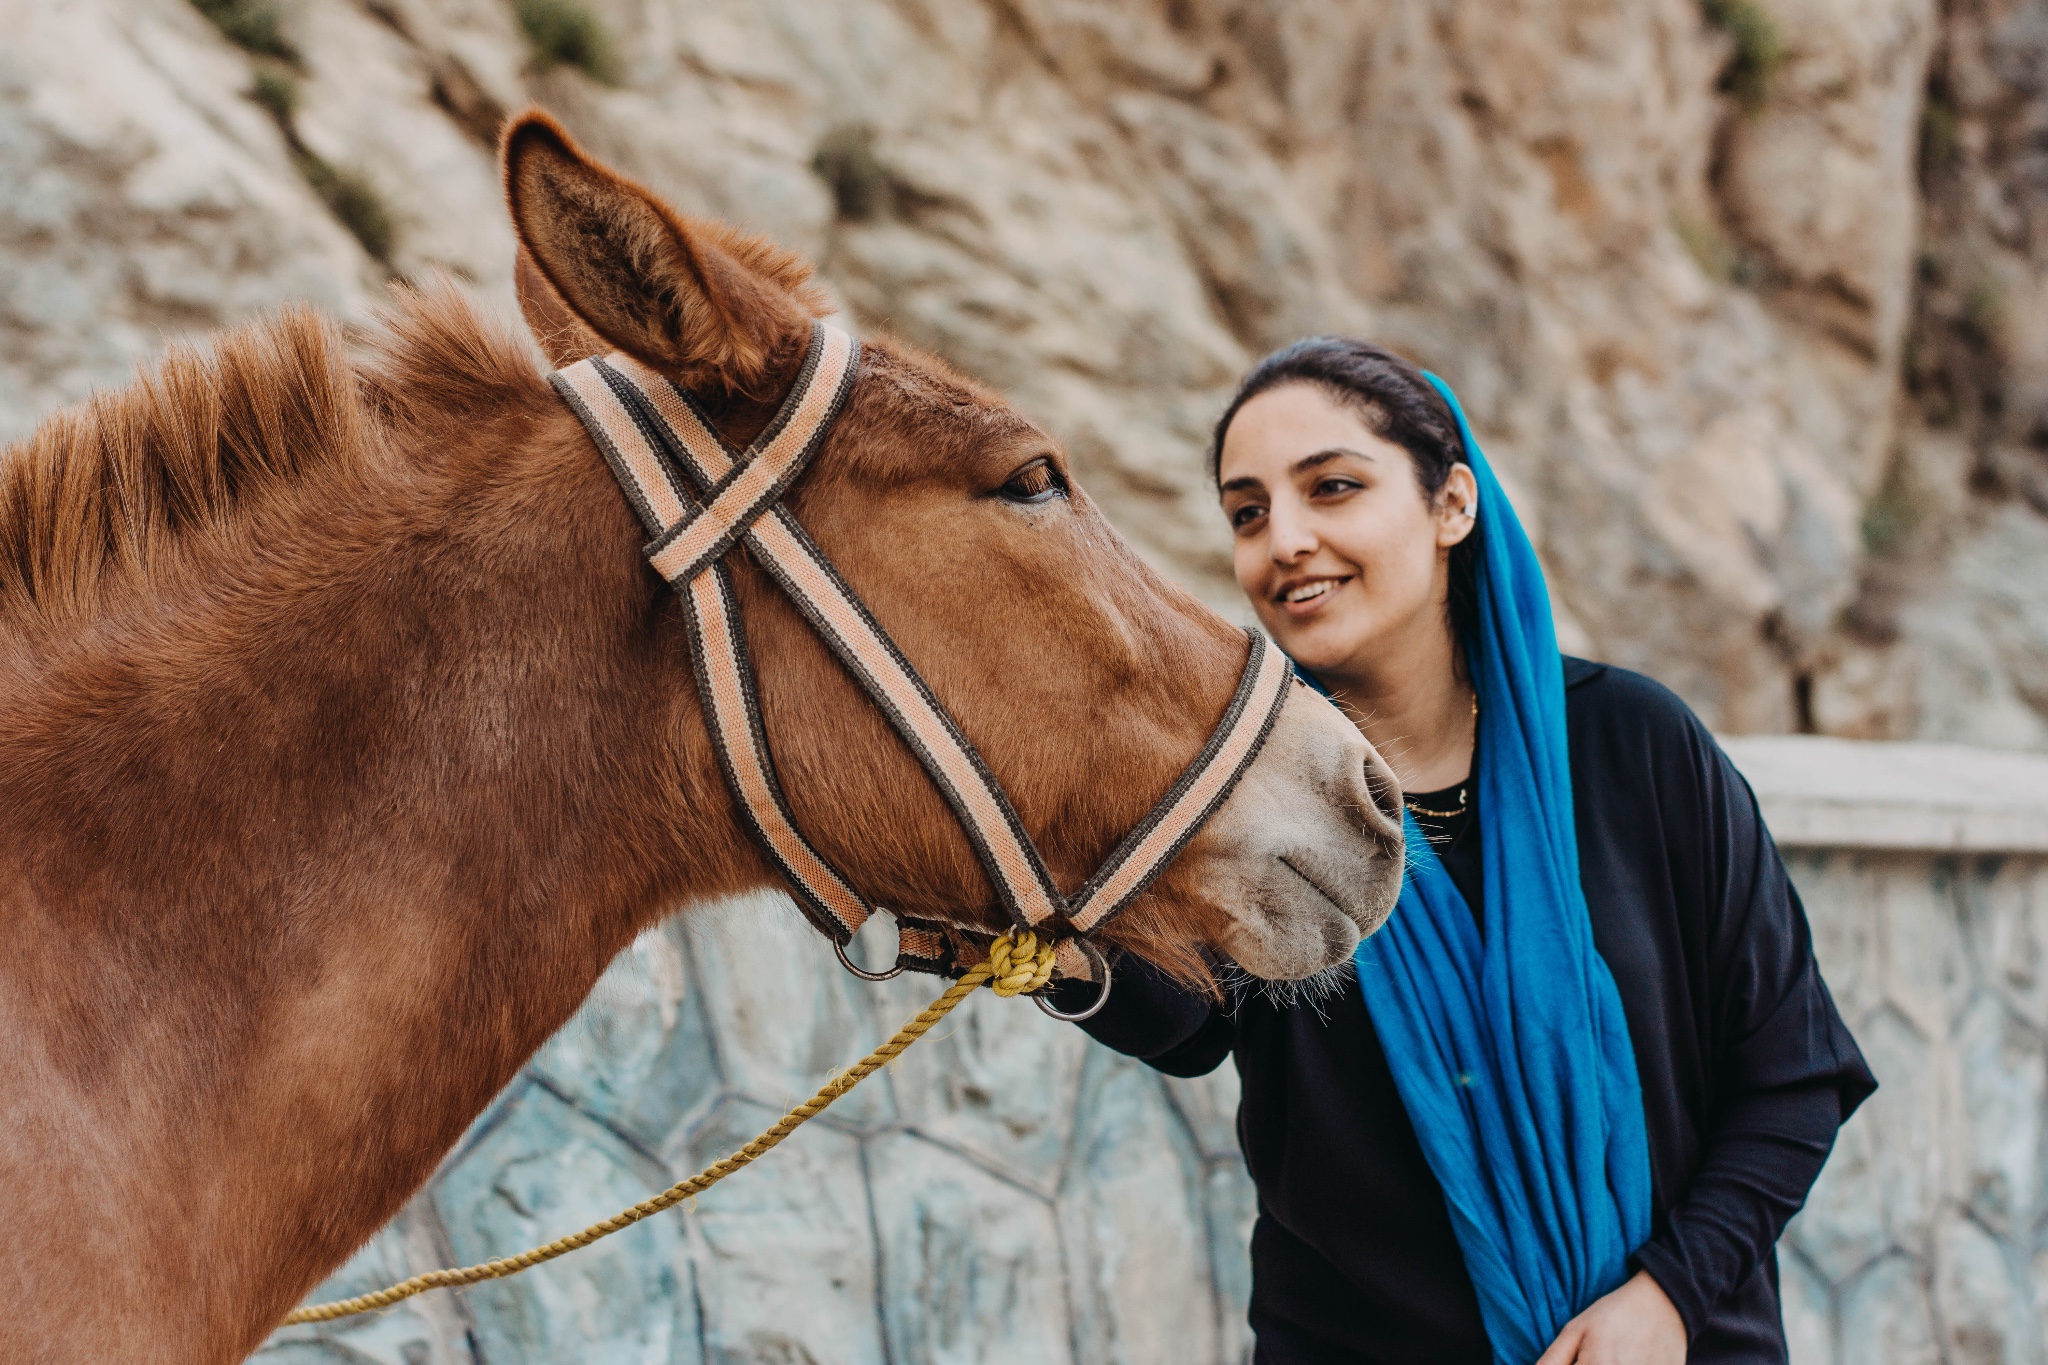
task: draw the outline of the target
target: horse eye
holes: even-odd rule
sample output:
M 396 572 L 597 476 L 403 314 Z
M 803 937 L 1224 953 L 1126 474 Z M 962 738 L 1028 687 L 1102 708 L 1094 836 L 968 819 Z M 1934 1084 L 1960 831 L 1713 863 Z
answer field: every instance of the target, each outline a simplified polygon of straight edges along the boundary
M 1068 485 L 1047 459 L 1040 459 L 1014 474 L 999 490 L 999 496 L 1008 501 L 1026 504 L 1041 503 L 1066 494 Z

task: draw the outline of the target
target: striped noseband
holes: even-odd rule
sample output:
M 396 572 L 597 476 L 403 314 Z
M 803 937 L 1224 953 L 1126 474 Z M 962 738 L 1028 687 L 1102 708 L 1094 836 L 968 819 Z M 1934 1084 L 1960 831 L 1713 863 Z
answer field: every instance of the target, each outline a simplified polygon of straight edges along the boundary
M 1254 630 L 1237 692 L 1204 749 L 1097 872 L 1072 897 L 1061 893 L 1004 791 L 961 728 L 780 499 L 825 442 L 854 385 L 860 345 L 844 331 L 819 322 L 793 389 L 767 427 L 743 453 L 725 442 L 690 393 L 624 353 L 581 361 L 553 374 L 552 383 L 589 430 L 652 538 L 645 548 L 652 567 L 677 589 L 685 608 L 691 659 L 713 745 L 740 810 L 813 924 L 830 937 L 850 971 L 881 979 L 852 965 L 844 946 L 876 910 L 813 847 L 796 825 L 774 768 L 725 555 L 742 545 L 774 579 L 902 736 L 956 816 L 1014 925 L 1059 942 L 1057 971 L 1102 983 L 1093 1011 L 1108 993 L 1108 962 L 1087 937 L 1138 898 L 1217 809 L 1261 748 L 1285 700 L 1291 665 Z M 953 975 L 979 958 L 966 956 L 989 932 L 962 923 L 900 917 L 896 967 Z

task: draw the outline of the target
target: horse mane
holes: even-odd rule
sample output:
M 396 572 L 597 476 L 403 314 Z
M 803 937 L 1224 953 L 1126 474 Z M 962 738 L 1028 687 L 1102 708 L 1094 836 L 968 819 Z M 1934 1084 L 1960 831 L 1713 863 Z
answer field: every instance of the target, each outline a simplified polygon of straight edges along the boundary
M 533 344 L 482 313 L 463 291 L 443 277 L 398 290 L 372 326 L 352 338 L 335 321 L 302 304 L 227 332 L 205 347 L 177 345 L 123 390 L 101 391 L 45 420 L 28 438 L 0 452 L 0 624 L 89 619 L 122 595 L 150 591 L 174 568 L 253 554 L 259 515 L 286 502 L 310 508 L 314 494 L 369 477 L 434 420 L 518 398 L 544 401 L 548 392 Z

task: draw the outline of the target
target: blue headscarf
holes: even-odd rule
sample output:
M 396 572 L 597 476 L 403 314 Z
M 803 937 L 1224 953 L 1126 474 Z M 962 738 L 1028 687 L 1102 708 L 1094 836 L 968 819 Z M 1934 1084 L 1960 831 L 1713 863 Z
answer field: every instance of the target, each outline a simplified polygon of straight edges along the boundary
M 1486 905 L 1484 938 L 1460 892 L 1409 816 L 1410 871 L 1391 921 L 1356 950 L 1355 969 L 1406 1110 L 1445 1198 L 1497 1363 L 1530 1365 L 1571 1317 L 1627 1278 L 1626 1258 L 1650 1235 L 1650 1160 L 1638 1072 L 1617 987 L 1595 944 L 1579 875 L 1561 663 L 1542 572 L 1528 540 L 1447 385 L 1427 375 L 1452 408 L 1479 490 L 1478 632 L 1465 646 L 1480 708 L 1477 781 Z

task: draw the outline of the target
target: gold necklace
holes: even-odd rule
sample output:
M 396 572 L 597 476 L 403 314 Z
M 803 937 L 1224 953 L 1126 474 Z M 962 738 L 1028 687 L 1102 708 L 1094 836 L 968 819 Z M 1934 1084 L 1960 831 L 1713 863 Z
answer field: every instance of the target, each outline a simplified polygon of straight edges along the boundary
M 1411 813 L 1441 819 L 1447 819 L 1464 814 L 1468 808 L 1467 789 L 1462 785 L 1459 789 L 1459 804 L 1456 808 L 1448 810 L 1438 810 L 1425 807 L 1413 802 L 1405 802 L 1406 807 Z
M 1412 813 L 1441 820 L 1453 818 L 1465 814 L 1469 808 L 1468 783 L 1460 786 L 1458 790 L 1459 806 L 1450 810 L 1437 810 L 1425 807 L 1404 799 L 1405 808 Z M 1475 686 L 1472 698 L 1472 708 L 1475 748 L 1478 706 Z

